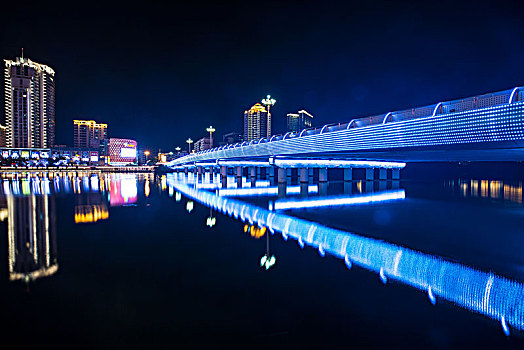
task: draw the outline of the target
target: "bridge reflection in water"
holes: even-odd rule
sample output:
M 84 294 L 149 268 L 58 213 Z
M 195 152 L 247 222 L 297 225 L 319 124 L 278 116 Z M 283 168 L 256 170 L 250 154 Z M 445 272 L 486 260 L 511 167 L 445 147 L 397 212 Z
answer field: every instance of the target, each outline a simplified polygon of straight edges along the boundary
M 211 208 L 248 223 L 252 226 L 267 227 L 272 234 L 279 232 L 286 241 L 290 237 L 296 240 L 301 247 L 308 245 L 318 249 L 321 256 L 327 253 L 344 260 L 349 269 L 354 264 L 377 273 L 385 284 L 389 278 L 425 291 L 431 303 L 435 305 L 437 298 L 442 298 L 468 310 L 479 313 L 499 321 L 505 334 L 509 336 L 510 328 L 524 331 L 524 284 L 509 279 L 490 272 L 486 272 L 455 262 L 448 261 L 438 256 L 431 255 L 386 242 L 343 231 L 275 211 L 267 210 L 257 206 L 220 195 L 215 192 L 205 191 L 183 181 L 176 175 L 168 175 L 167 182 L 168 186 L 188 197 Z M 404 198 L 403 191 L 390 191 L 367 196 L 370 200 L 375 196 L 393 195 L 398 198 L 385 198 L 392 200 Z M 330 205 L 329 201 L 325 201 L 319 205 Z M 348 202 L 353 196 L 346 196 Z

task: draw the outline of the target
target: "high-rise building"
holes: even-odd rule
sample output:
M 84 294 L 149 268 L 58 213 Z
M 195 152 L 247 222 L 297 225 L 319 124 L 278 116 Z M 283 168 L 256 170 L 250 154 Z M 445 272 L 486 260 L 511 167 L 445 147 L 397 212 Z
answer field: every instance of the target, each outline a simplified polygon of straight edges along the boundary
M 4 60 L 4 77 L 5 81 L 4 92 L 6 135 L 6 147 L 35 148 L 48 148 L 54 145 L 55 141 L 55 74 L 54 70 L 45 65 L 37 63 L 23 57 L 17 57 L 15 61 L 11 60 Z
M 298 132 L 304 129 L 310 128 L 312 125 L 313 115 L 304 110 L 301 110 L 296 113 L 291 113 L 287 114 L 287 127 L 288 131 L 293 132 Z
M 209 137 L 205 137 L 198 140 L 194 143 L 194 151 L 197 152 L 212 148 L 211 147 L 210 140 L 210 138 Z
M 5 147 L 7 146 L 6 141 L 6 127 L 2 125 L 0 125 L 0 147 Z
M 74 147 L 83 148 L 99 148 L 103 144 L 103 140 L 107 140 L 107 124 L 98 123 L 93 120 L 73 120 L 74 134 Z
M 257 103 L 249 109 L 244 112 L 244 141 L 258 140 L 262 138 L 269 138 L 271 135 L 271 113 L 268 113 L 265 107 L 259 103 Z

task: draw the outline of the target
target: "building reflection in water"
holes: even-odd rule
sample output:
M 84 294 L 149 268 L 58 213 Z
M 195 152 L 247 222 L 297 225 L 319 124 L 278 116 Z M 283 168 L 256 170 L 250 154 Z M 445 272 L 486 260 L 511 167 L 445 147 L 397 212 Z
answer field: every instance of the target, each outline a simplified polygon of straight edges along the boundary
M 168 177 L 168 185 L 189 198 L 242 221 L 252 226 L 265 227 L 273 234 L 279 232 L 286 241 L 290 237 L 296 240 L 301 247 L 307 245 L 318 249 L 320 255 L 330 254 L 343 260 L 348 268 L 356 265 L 376 273 L 384 284 L 390 279 L 425 291 L 431 304 L 435 305 L 439 297 L 468 310 L 479 313 L 499 321 L 505 334 L 509 336 L 510 328 L 524 331 L 524 284 L 498 275 L 492 272 L 486 272 L 455 262 L 449 261 L 441 257 L 427 254 L 394 244 L 329 227 L 275 211 L 266 210 L 260 207 L 233 199 L 219 196 L 213 192 L 203 191 L 179 181 L 176 175 Z M 265 264 L 270 257 L 267 253 L 260 262 Z M 485 190 L 480 193 L 487 196 L 489 192 Z M 504 188 L 500 183 L 497 188 Z
M 10 280 L 22 280 L 26 282 L 54 274 L 58 270 L 57 257 L 56 224 L 56 213 L 54 196 L 50 196 L 49 179 L 29 179 L 3 180 L 3 196 L 6 200 L 1 203 L 1 221 L 7 219 L 8 243 L 8 267 Z
M 111 176 L 110 187 L 110 206 L 122 206 L 126 205 L 135 204 L 137 201 L 138 188 L 137 183 L 137 176 L 129 174 L 123 174 L 121 175 Z
M 499 180 L 478 180 L 470 179 L 472 180 L 458 179 L 457 181 L 451 180 L 447 184 L 454 192 L 458 187 L 460 196 L 467 198 L 469 197 L 476 198 L 478 197 L 483 198 L 487 198 L 495 200 L 502 200 L 517 203 L 523 203 L 523 199 L 522 182 L 512 183 L 505 183 Z

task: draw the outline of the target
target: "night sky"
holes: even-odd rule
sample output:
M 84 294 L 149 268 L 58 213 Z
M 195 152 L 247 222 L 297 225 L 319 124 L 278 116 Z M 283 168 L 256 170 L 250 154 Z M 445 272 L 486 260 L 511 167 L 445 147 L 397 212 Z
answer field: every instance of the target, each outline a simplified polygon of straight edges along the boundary
M 524 85 L 524 8 L 520 1 L 466 2 L 453 1 L 409 2 L 380 1 L 336 2 L 202 2 L 190 1 L 169 6 L 144 1 L 139 8 L 129 5 L 53 6 L 46 2 L 19 2 L 2 5 L 0 28 L 1 57 L 15 59 L 23 46 L 26 57 L 54 68 L 56 72 L 56 106 L 57 144 L 72 144 L 72 119 L 87 118 L 109 123 L 109 136 L 135 139 L 142 145 L 171 150 L 178 146 L 186 147 L 184 140 L 189 137 L 195 140 L 205 135 L 205 128 L 211 124 L 217 129 L 216 137 L 231 131 L 242 132 L 242 112 L 269 93 L 278 100 L 273 110 L 274 134 L 285 130 L 285 114 L 305 108 L 315 116 L 314 125 L 348 121 L 353 118 L 409 108 Z

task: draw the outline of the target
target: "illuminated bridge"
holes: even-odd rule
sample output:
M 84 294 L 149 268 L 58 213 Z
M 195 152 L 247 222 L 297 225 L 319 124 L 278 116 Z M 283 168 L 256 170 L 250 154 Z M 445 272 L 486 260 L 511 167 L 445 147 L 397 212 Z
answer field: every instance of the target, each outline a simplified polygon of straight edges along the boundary
M 228 145 L 191 154 L 168 163 L 170 167 L 177 169 L 184 167 L 205 168 L 221 167 L 222 174 L 230 167 L 300 168 L 304 170 L 300 179 L 306 178 L 307 169 L 340 167 L 345 169 L 366 168 L 366 179 L 373 179 L 373 168 L 380 169 L 379 178 L 387 178 L 386 169 L 392 169 L 392 178 L 398 178 L 398 171 L 408 162 L 461 161 L 520 161 L 524 159 L 524 86 L 512 89 L 458 100 L 436 103 L 432 105 L 368 117 L 353 119 L 348 122 L 324 125 L 320 128 L 305 129 L 299 132 L 273 136 L 269 139 L 262 139 Z M 345 172 L 345 179 L 351 179 L 351 172 Z M 327 177 L 321 169 L 319 178 Z

